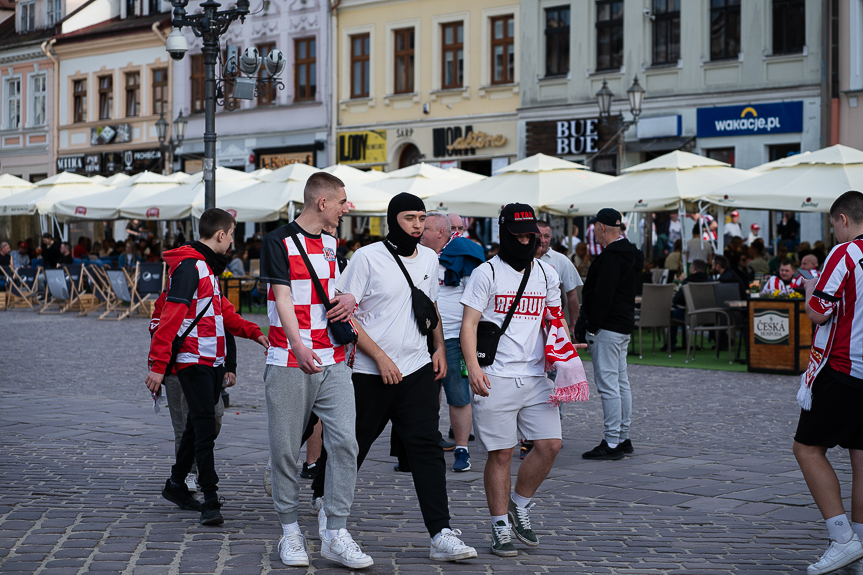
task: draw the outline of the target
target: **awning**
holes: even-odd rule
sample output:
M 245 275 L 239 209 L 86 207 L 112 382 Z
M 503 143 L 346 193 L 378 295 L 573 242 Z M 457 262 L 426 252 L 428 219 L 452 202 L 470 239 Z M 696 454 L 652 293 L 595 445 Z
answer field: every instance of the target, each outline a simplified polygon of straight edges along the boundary
M 626 142 L 626 152 L 668 152 L 678 150 L 695 140 L 696 136 L 683 136 L 662 138 L 648 139 L 631 142 Z

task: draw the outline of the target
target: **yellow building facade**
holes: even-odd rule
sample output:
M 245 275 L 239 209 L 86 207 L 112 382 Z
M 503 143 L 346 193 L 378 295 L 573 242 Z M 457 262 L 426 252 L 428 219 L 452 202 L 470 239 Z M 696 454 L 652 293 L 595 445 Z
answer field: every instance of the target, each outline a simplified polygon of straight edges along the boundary
M 337 144 L 333 161 L 361 168 L 390 171 L 420 162 L 460 168 L 488 175 L 514 161 L 518 153 L 517 110 L 519 103 L 519 3 L 496 0 L 433 0 L 395 1 L 342 0 L 334 12 L 334 105 L 337 121 L 333 128 Z

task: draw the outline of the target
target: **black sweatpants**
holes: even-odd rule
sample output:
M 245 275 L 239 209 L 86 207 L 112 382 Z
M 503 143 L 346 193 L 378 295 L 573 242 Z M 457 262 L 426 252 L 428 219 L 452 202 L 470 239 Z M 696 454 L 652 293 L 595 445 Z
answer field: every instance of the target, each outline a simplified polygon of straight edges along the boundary
M 221 392 L 225 371 L 224 366 L 216 367 L 201 365 L 194 365 L 178 370 L 178 377 L 189 408 L 186 425 L 171 473 L 171 477 L 174 482 L 183 484 L 187 475 L 190 471 L 193 463 L 197 463 L 198 481 L 204 494 L 205 500 L 216 497 L 218 478 L 214 466 L 214 445 L 217 434 L 216 429 L 215 408 Z
M 354 373 L 352 379 L 354 386 L 357 413 L 356 424 L 356 436 L 359 447 L 358 470 L 371 447 L 390 421 L 405 447 L 423 519 L 430 536 L 436 535 L 444 528 L 449 528 L 448 498 L 446 488 L 446 464 L 443 451 L 440 446 L 439 417 L 439 383 L 435 381 L 433 367 L 431 362 L 419 370 L 407 376 L 397 385 L 386 385 L 380 376 Z M 314 496 L 322 496 L 326 466 L 322 466 L 313 483 Z

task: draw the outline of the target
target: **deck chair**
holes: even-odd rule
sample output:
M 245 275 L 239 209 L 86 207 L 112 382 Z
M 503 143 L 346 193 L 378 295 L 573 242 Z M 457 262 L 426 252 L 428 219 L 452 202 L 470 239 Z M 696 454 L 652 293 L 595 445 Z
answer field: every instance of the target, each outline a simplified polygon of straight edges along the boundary
M 81 310 L 78 316 L 85 316 L 106 306 L 110 298 L 111 291 L 110 282 L 106 275 L 99 273 L 101 269 L 99 266 L 86 266 L 82 269 L 84 289 L 89 292 L 82 295 L 82 303 Z M 86 298 L 83 296 L 90 296 Z
M 43 268 L 39 267 L 33 267 L 21 268 L 15 270 L 8 266 L 2 266 L 0 268 L 7 281 L 8 290 L 7 309 L 15 307 L 28 307 L 35 312 L 39 306 L 38 295 L 38 277 Z
M 84 280 L 83 269 L 84 265 L 80 264 L 72 264 L 63 266 L 68 276 L 71 285 L 72 293 L 71 292 L 72 299 L 69 305 L 69 310 L 79 310 L 82 306 L 82 299 L 84 287 Z
M 46 290 L 45 301 L 42 307 L 38 314 L 49 313 L 63 314 L 71 307 L 74 295 L 74 288 L 73 283 L 65 269 L 44 269 L 46 280 Z M 56 310 L 51 309 L 56 306 Z
M 142 303 L 139 311 L 148 318 L 152 316 L 155 303 L 166 284 L 165 264 L 162 261 L 157 263 L 138 263 L 134 271 L 136 282 L 136 286 L 137 294 Z
M 109 279 L 112 296 L 107 304 L 107 308 L 105 312 L 99 316 L 98 320 L 110 319 L 119 321 L 127 317 L 142 305 L 141 299 L 136 289 L 136 278 L 131 277 L 125 270 L 104 270 Z M 112 317 L 108 318 L 112 314 L 116 314 L 116 318 Z M 128 304 L 128 308 L 124 306 Z

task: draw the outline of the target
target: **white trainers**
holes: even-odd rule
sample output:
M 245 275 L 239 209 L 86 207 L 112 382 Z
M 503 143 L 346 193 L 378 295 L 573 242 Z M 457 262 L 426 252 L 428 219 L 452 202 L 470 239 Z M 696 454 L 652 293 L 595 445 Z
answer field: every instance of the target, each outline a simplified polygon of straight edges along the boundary
M 286 536 L 283 535 L 279 542 L 278 546 L 280 557 L 284 565 L 289 566 L 309 566 L 309 558 L 306 546 L 305 538 L 299 533 L 293 533 Z
M 272 496 L 272 488 L 271 473 L 271 469 L 269 465 L 264 469 L 263 480 L 263 485 L 266 492 L 268 496 Z
M 310 507 L 314 514 L 318 514 L 323 507 L 323 497 L 316 497 L 312 496 Z
M 458 537 L 462 532 L 459 530 L 452 530 L 448 528 L 444 528 L 438 535 L 431 539 L 431 544 L 429 557 L 433 560 L 442 561 L 454 561 L 474 558 L 478 557 L 475 549 L 463 543 Z
M 324 538 L 324 531 L 327 526 L 327 519 L 324 508 L 322 506 L 318 512 L 318 532 L 322 541 Z
M 339 563 L 351 569 L 358 569 L 368 567 L 374 564 L 373 558 L 362 552 L 358 544 L 354 541 L 349 533 L 346 529 L 341 528 L 336 536 L 329 540 L 322 536 L 321 555 L 325 558 Z
M 185 483 L 189 491 L 193 493 L 197 492 L 198 488 L 196 477 L 195 473 L 189 473 L 185 479 Z
M 808 575 L 820 575 L 832 572 L 863 558 L 863 545 L 857 535 L 855 534 L 849 542 L 841 544 L 831 539 L 827 549 L 819 560 L 819 561 L 809 566 L 807 570 Z

